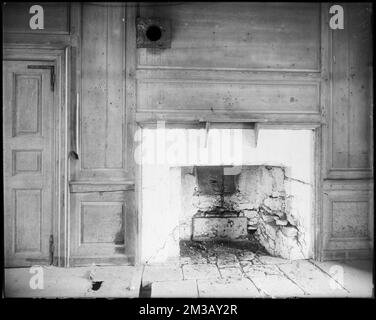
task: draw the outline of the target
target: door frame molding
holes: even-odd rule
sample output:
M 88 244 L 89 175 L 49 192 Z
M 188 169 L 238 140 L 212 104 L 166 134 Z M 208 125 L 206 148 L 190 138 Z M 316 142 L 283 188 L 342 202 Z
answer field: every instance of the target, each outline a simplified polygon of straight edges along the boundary
M 52 232 L 54 239 L 54 265 L 64 268 L 67 264 L 69 231 L 68 224 L 69 220 L 68 193 L 68 142 L 69 124 L 68 119 L 69 115 L 70 91 L 70 55 L 71 47 L 58 45 L 41 46 L 37 44 L 6 44 L 3 48 L 3 61 L 15 60 L 53 62 L 56 68 L 56 76 L 55 89 L 53 95 L 54 106 L 53 119 L 54 126 L 53 147 L 54 154 L 53 157 L 53 190 L 52 201 L 53 205 L 52 218 Z

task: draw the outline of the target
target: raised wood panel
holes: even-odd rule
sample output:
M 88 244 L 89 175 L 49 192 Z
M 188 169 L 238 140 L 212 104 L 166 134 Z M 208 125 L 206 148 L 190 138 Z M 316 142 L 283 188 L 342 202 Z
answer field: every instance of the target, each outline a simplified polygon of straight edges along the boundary
M 7 2 L 2 4 L 3 6 L 3 27 L 5 32 L 14 33 L 40 33 L 44 34 L 48 33 L 57 34 L 69 34 L 70 28 L 70 3 L 64 2 L 25 2 L 17 3 Z M 39 5 L 43 7 L 44 11 L 44 29 L 32 30 L 29 25 L 30 18 L 34 15 L 29 13 L 30 7 L 34 5 Z
M 333 219 L 332 222 L 332 234 L 333 238 L 364 237 L 368 237 L 368 219 L 369 205 L 368 200 L 362 201 L 333 201 L 332 204 Z
M 12 150 L 12 169 L 13 175 L 20 174 L 29 173 L 40 174 L 42 169 L 42 150 Z
M 30 189 L 26 190 L 18 189 L 14 190 L 15 214 L 15 248 L 14 252 L 18 253 L 37 252 L 41 253 L 42 249 L 41 233 L 42 217 L 42 189 Z
M 125 11 L 123 6 L 99 5 L 85 3 L 83 7 L 82 22 L 82 50 L 81 54 L 82 68 L 81 72 L 82 76 L 81 136 L 81 170 L 121 170 L 125 169 L 126 132 L 125 105 L 124 93 L 125 85 L 124 77 L 125 63 L 124 35 Z
M 137 90 L 138 102 L 138 111 L 146 111 L 150 112 L 161 111 L 181 112 L 182 111 L 204 111 L 208 112 L 225 111 L 238 111 L 274 113 L 319 113 L 319 87 L 318 83 L 288 83 L 262 82 L 241 82 L 229 83 L 202 81 L 154 81 L 146 82 L 138 82 Z
M 320 71 L 320 4 L 284 3 L 216 3 L 142 3 L 139 8 L 141 17 L 154 17 L 170 19 L 172 27 L 171 49 L 162 50 L 138 49 L 138 67 L 143 68 L 151 68 L 160 67 L 165 68 L 234 69 L 312 71 Z
M 370 244 L 372 237 L 372 226 L 370 225 L 372 210 L 371 198 L 372 196 L 372 189 L 370 183 L 363 181 L 339 181 L 331 183 L 326 183 L 324 187 L 324 195 L 323 199 L 324 203 L 323 220 L 323 257 L 336 258 L 336 251 L 340 257 L 346 258 L 348 254 L 355 256 L 358 250 L 360 255 L 364 255 L 364 252 L 370 249 Z
M 81 228 L 80 243 L 83 244 L 98 243 L 117 244 L 124 245 L 124 204 L 121 202 L 81 202 L 81 217 L 80 224 Z
M 20 74 L 14 73 L 14 86 L 15 90 L 14 95 L 13 124 L 13 136 L 16 136 L 24 134 L 30 134 L 41 135 L 41 116 L 42 90 L 42 76 L 39 74 L 31 75 L 33 74 Z
M 134 213 L 132 205 L 129 199 L 128 191 L 113 191 L 109 192 L 71 193 L 71 221 L 70 260 L 73 265 L 97 263 L 126 263 L 134 261 L 134 251 L 127 250 L 134 247 L 134 236 L 130 230 L 128 225 L 133 226 L 132 221 Z
M 343 4 L 345 13 L 345 30 L 331 30 L 331 61 L 330 65 L 331 75 L 331 96 L 329 153 L 329 177 L 336 178 L 359 178 L 370 175 L 370 142 L 371 136 L 370 131 L 371 121 L 370 117 L 371 111 L 371 90 L 372 48 L 371 25 L 371 11 L 370 6 L 363 4 Z

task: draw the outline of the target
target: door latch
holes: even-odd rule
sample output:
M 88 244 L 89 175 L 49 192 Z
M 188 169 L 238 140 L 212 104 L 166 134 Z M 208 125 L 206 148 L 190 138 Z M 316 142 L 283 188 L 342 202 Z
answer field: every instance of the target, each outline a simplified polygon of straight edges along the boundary
M 54 91 L 55 79 L 55 66 L 53 65 L 27 65 L 28 69 L 49 69 L 50 71 L 50 83 L 51 91 Z

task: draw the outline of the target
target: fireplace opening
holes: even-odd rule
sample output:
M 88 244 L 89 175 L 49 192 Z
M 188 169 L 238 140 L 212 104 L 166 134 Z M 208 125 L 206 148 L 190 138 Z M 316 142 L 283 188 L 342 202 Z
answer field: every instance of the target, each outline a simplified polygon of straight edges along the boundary
M 181 176 L 182 208 L 179 218 L 180 241 L 248 241 L 250 248 L 264 249 L 268 254 L 288 259 L 295 259 L 304 258 L 305 244 L 305 231 L 302 223 L 290 207 L 294 196 L 287 192 L 290 183 L 285 174 L 285 168 L 276 166 L 186 166 L 169 169 L 178 171 L 177 175 Z
M 291 260 L 312 258 L 313 216 L 313 158 L 314 143 L 312 130 L 260 130 L 257 145 L 250 143 L 248 130 L 239 130 L 242 136 L 233 131 L 234 143 L 228 143 L 225 138 L 232 135 L 224 134 L 225 128 L 205 138 L 205 130 L 177 129 L 165 129 L 164 143 L 158 144 L 161 134 L 157 129 L 143 129 L 143 156 L 157 155 L 155 162 L 146 157 L 141 162 L 142 191 L 142 252 L 144 263 L 164 262 L 169 259 L 192 260 L 192 256 L 197 263 L 208 263 L 215 252 L 225 252 L 230 257 L 236 255 L 267 255 Z M 165 147 L 173 144 L 173 153 L 169 148 L 165 158 L 161 157 L 160 145 Z M 161 159 L 175 159 L 171 162 L 158 161 Z

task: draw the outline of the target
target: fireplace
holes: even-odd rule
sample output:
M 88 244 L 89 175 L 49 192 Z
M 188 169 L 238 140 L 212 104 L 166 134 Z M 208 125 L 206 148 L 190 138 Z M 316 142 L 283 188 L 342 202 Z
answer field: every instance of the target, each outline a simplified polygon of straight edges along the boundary
M 255 166 L 243 165 L 245 166 L 196 166 L 174 167 L 169 170 L 178 172 L 171 176 L 181 176 L 181 207 L 179 219 L 179 240 L 212 241 L 223 240 L 232 241 L 245 240 L 258 242 L 269 254 L 288 259 L 302 259 L 307 257 L 306 232 L 304 222 L 296 211 L 292 210 L 292 204 L 296 195 L 291 194 L 291 179 L 287 178 L 284 167 L 259 165 Z
M 292 260 L 312 258 L 313 242 L 313 205 L 314 193 L 313 164 L 314 136 L 312 130 L 284 130 L 270 129 L 260 130 L 256 143 L 254 130 L 244 129 L 214 129 L 207 131 L 203 129 L 142 129 L 142 142 L 140 146 L 140 157 L 142 185 L 141 191 L 142 207 L 141 253 L 143 262 L 161 262 L 180 256 L 180 241 L 222 241 L 258 243 L 270 255 Z

